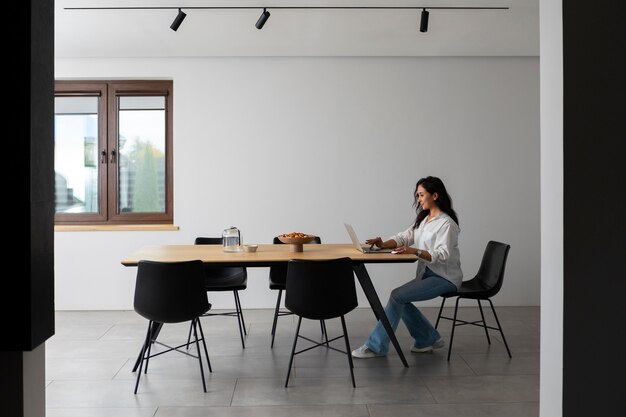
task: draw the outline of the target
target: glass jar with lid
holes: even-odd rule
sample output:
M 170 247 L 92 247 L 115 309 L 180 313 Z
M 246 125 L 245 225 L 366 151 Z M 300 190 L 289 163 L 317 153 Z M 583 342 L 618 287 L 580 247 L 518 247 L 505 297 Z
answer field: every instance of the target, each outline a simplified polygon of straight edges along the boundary
M 223 248 L 224 252 L 241 252 L 241 234 L 239 229 L 234 226 L 224 230 L 222 235 L 223 241 Z

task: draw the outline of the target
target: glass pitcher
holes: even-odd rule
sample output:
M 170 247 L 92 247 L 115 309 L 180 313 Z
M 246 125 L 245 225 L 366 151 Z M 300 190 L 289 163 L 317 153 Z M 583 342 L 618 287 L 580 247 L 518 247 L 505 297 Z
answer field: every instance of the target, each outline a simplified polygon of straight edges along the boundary
M 239 229 L 235 227 L 231 227 L 224 230 L 222 235 L 223 241 L 223 248 L 224 252 L 239 252 L 241 249 L 241 235 Z

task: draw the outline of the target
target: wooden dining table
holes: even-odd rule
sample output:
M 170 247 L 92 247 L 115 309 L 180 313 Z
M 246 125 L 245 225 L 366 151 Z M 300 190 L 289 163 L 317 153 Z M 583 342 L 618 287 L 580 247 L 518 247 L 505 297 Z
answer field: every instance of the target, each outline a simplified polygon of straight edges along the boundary
M 326 260 L 346 257 L 352 259 L 354 271 L 364 293 L 377 320 L 381 321 L 403 365 L 408 368 L 408 364 L 396 338 L 395 333 L 387 318 L 377 293 L 364 264 L 376 263 L 380 264 L 391 263 L 413 263 L 417 261 L 416 255 L 380 253 L 362 253 L 351 244 L 304 244 L 302 252 L 293 252 L 291 245 L 259 244 L 256 252 L 224 252 L 222 245 L 155 245 L 145 246 L 137 250 L 121 261 L 124 266 L 132 267 L 137 266 L 139 261 L 146 260 L 165 262 L 176 262 L 194 260 L 200 260 L 204 263 L 215 266 L 234 267 L 268 267 L 287 264 L 290 259 L 319 260 Z

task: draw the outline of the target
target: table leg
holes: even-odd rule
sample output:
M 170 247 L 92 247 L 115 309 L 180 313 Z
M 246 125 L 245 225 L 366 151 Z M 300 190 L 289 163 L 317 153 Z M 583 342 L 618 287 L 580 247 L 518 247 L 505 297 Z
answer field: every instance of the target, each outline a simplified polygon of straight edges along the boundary
M 154 322 L 152 324 L 151 331 L 151 335 L 150 342 L 155 341 L 163 325 L 162 323 Z M 134 366 L 132 372 L 135 372 L 139 366 L 142 357 L 145 353 L 146 345 L 144 345 L 141 349 Z
M 390 324 L 384 311 L 384 309 L 381 303 L 364 264 L 360 263 L 354 263 L 353 268 L 363 290 L 375 315 L 382 323 L 388 335 L 402 362 L 405 367 L 409 367 L 405 357 L 396 338 L 395 333 Z

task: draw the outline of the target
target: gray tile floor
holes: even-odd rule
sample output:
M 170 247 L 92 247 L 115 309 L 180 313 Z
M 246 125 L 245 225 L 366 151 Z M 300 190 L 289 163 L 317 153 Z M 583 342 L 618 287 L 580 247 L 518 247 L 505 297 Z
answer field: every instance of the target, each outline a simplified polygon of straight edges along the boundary
M 46 349 L 47 417 L 175 417 L 224 416 L 240 417 L 335 416 L 358 417 L 415 416 L 438 417 L 448 416 L 471 417 L 485 416 L 516 417 L 539 416 L 539 307 L 499 307 L 498 313 L 514 357 L 509 360 L 499 334 L 491 333 L 492 344 L 488 345 L 483 331 L 478 327 L 464 326 L 457 328 L 450 362 L 446 361 L 447 348 L 426 354 L 410 354 L 411 339 L 404 325 L 400 324 L 397 334 L 410 366 L 404 368 L 395 352 L 384 358 L 354 361 L 357 389 L 351 387 L 347 358 L 339 353 L 318 348 L 296 357 L 289 388 L 283 388 L 296 322 L 293 316 L 280 317 L 274 349 L 269 349 L 272 310 L 244 310 L 248 333 L 245 350 L 241 346 L 235 317 L 207 317 L 202 320 L 213 370 L 207 377 L 207 393 L 203 393 L 197 359 L 173 352 L 151 359 L 149 373 L 142 376 L 138 394 L 133 394 L 135 378 L 132 368 L 148 323 L 133 311 L 56 312 L 56 334 L 48 341 Z M 358 308 L 346 317 L 352 349 L 360 346 L 375 323 L 371 309 Z M 164 342 L 178 344 L 186 340 L 189 325 L 166 325 L 159 338 Z M 302 333 L 314 339 L 320 338 L 319 323 L 304 320 Z M 478 309 L 467 307 L 460 310 L 460 317 L 467 320 L 480 318 Z M 330 335 L 340 335 L 340 321 L 327 322 Z M 446 340 L 450 335 L 450 322 L 442 322 L 439 329 Z M 424 313 L 434 322 L 438 308 L 423 308 Z M 344 349 L 343 342 L 339 339 L 334 346 Z

